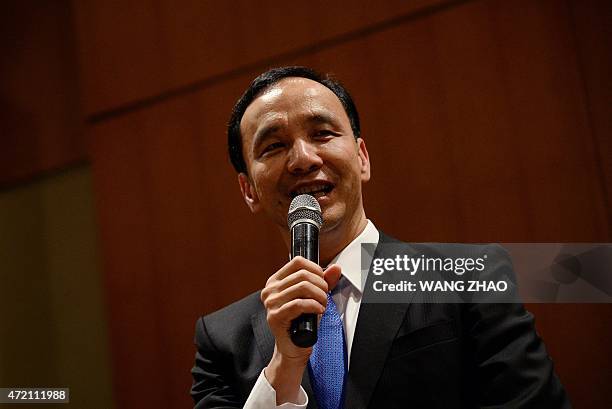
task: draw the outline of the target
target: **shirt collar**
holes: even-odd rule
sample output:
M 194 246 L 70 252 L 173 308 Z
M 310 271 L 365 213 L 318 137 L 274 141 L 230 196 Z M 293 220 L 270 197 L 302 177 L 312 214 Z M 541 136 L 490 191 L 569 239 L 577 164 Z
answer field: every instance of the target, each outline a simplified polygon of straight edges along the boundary
M 363 231 L 349 244 L 334 258 L 330 264 L 337 264 L 341 266 L 343 276 L 361 293 L 363 292 L 363 288 L 361 276 L 361 244 L 366 243 L 378 243 L 380 234 L 372 222 L 368 218 L 367 224 Z

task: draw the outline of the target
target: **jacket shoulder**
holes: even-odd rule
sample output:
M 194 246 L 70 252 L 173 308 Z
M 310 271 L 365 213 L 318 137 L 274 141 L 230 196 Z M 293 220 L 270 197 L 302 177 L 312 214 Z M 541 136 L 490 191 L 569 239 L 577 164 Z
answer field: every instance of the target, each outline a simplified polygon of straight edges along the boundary
M 263 305 L 260 299 L 260 291 L 257 291 L 239 300 L 216 311 L 204 316 L 200 319 L 208 334 L 217 338 L 234 337 L 244 335 L 244 331 L 251 331 L 251 318 L 253 315 L 263 311 Z

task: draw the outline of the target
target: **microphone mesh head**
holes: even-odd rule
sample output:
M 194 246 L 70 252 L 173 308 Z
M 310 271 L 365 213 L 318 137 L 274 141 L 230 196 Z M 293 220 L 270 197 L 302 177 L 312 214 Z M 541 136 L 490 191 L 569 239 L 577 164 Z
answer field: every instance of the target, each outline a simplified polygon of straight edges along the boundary
M 290 230 L 295 223 L 299 220 L 315 224 L 319 229 L 323 222 L 320 205 L 314 196 L 307 194 L 302 194 L 295 197 L 291 202 L 288 213 L 288 226 Z

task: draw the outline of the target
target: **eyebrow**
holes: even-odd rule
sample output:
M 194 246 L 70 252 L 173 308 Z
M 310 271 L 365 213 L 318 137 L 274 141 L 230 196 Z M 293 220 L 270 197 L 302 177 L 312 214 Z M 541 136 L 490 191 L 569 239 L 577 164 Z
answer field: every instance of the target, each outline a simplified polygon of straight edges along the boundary
M 273 123 L 272 124 L 266 125 L 256 131 L 253 141 L 253 146 L 255 150 L 265 139 L 266 139 L 283 128 L 283 126 Z M 311 124 L 328 124 L 334 126 L 339 126 L 336 116 L 332 114 L 325 112 L 315 112 L 307 118 L 307 122 Z
M 307 120 L 308 122 L 318 124 L 323 124 L 338 125 L 336 116 L 330 113 L 326 112 L 316 112 Z
M 281 129 L 281 126 L 274 124 L 270 124 L 263 127 L 257 130 L 254 136 L 253 145 L 253 149 L 257 149 L 258 146 L 267 138 Z

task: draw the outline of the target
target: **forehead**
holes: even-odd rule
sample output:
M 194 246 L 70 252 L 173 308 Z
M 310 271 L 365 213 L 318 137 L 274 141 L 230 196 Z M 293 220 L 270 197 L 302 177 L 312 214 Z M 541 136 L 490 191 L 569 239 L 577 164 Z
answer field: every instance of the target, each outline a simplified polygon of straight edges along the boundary
M 252 135 L 263 122 L 276 121 L 285 121 L 296 120 L 303 116 L 313 115 L 323 113 L 337 117 L 339 121 L 350 123 L 343 106 L 337 96 L 327 87 L 315 81 L 299 77 L 290 77 L 283 79 L 269 87 L 256 98 L 246 109 L 241 121 L 241 132 L 242 136 Z

